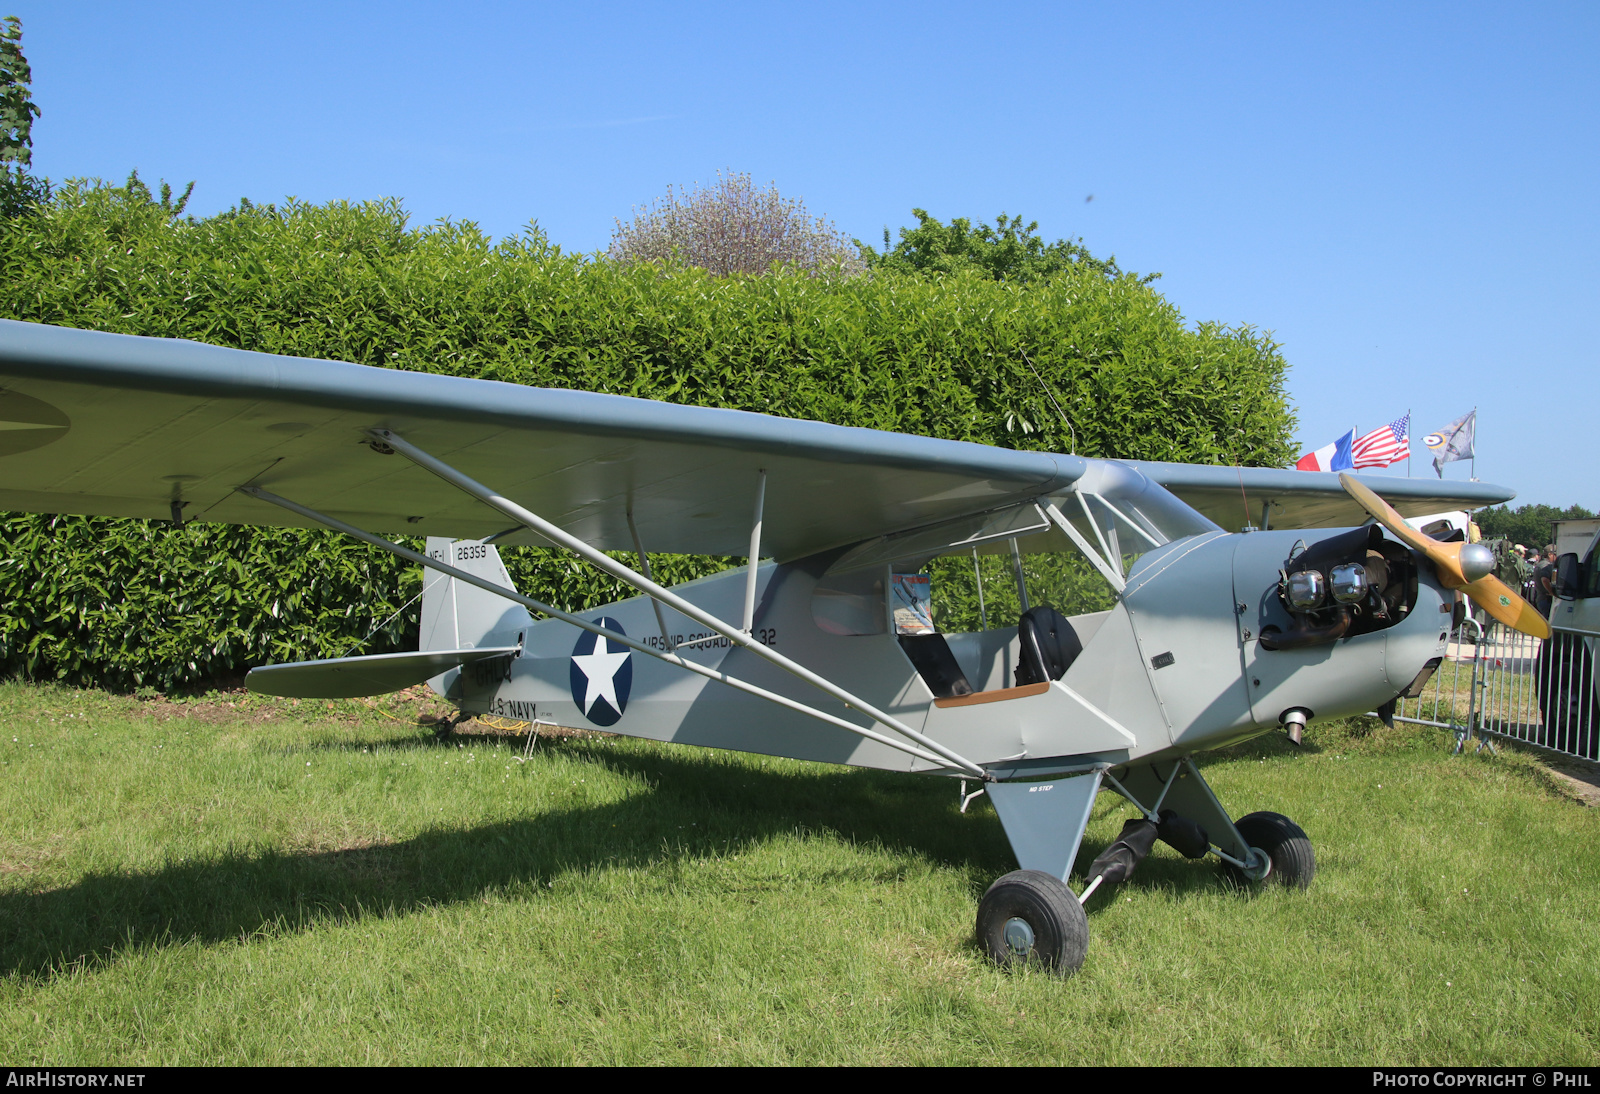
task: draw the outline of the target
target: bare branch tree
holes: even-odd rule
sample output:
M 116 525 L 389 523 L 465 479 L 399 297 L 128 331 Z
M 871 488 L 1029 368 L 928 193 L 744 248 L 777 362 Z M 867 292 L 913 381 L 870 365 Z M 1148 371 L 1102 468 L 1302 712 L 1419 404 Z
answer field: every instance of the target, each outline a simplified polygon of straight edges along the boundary
M 753 186 L 750 174 L 720 173 L 715 188 L 679 192 L 670 187 L 665 198 L 641 210 L 635 206 L 633 221 L 625 225 L 618 219 L 608 252 L 610 259 L 621 264 L 658 261 L 676 261 L 701 267 L 720 277 L 732 274 L 764 274 L 778 265 L 814 274 L 831 273 L 847 276 L 863 273 L 866 267 L 858 247 L 825 219 L 811 217 L 800 200 L 781 198 L 774 184 L 763 190 Z

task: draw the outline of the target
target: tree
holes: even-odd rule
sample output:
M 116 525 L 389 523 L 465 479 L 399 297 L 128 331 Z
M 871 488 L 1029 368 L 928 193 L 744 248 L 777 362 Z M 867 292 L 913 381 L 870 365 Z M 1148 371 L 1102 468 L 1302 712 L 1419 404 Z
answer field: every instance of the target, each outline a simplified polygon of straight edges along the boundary
M 1485 538 L 1501 538 L 1542 550 L 1544 546 L 1554 540 L 1552 522 L 1560 519 L 1591 518 L 1598 515 L 1577 504 L 1563 510 L 1551 505 L 1529 504 L 1513 510 L 1505 505 L 1481 510 L 1474 516 Z
M 196 180 L 191 180 L 182 194 L 174 201 L 172 186 L 163 179 L 160 184 L 160 197 L 158 201 L 146 183 L 140 179 L 135 168 L 122 189 L 131 205 L 148 207 L 153 210 L 158 207 L 167 221 L 175 221 L 181 216 L 189 201 L 196 184 Z M 247 199 L 243 204 L 249 207 Z
M 48 180 L 29 175 L 23 168 L 31 164 L 31 122 L 41 111 L 31 100 L 31 70 L 20 48 L 21 26 L 17 17 L 11 16 L 0 23 L 0 222 L 8 221 L 27 214 L 51 198 Z
M 677 262 L 706 269 L 714 275 L 763 274 L 779 266 L 814 274 L 828 272 L 853 276 L 865 268 L 857 247 L 824 219 L 811 217 L 800 200 L 781 198 L 774 183 L 765 189 L 754 188 L 749 174 L 719 174 L 716 186 L 679 194 L 670 187 L 665 198 L 642 210 L 636 209 L 634 219 L 626 226 L 618 219 L 607 256 L 621 266 L 647 262 Z
M 131 176 L 126 183 L 71 179 L 58 188 L 45 213 L 0 224 L 0 317 L 555 388 L 601 391 L 1039 451 L 1278 467 L 1294 455 L 1295 420 L 1285 392 L 1286 362 L 1271 337 L 1248 328 L 1189 322 L 1151 286 L 1086 270 L 1066 272 L 1023 289 L 981 276 L 717 276 L 686 264 L 625 266 L 561 252 L 535 230 L 497 243 L 466 221 L 412 228 L 399 202 L 250 205 L 201 219 L 183 213 L 183 195 Z M 46 516 L 0 516 L 0 671 L 120 688 L 200 686 L 267 661 L 339 656 L 364 639 L 363 654 L 415 648 L 416 605 L 400 611 L 417 588 L 399 560 L 330 534 Z M 579 612 L 630 594 L 608 575 L 535 548 L 508 548 L 505 558 L 519 589 L 548 603 Z M 668 584 L 716 571 L 724 560 L 662 555 L 651 566 Z M 1077 573 L 1047 574 L 1064 599 L 1077 590 Z M 953 590 L 951 605 L 971 615 L 976 589 L 970 602 Z M 1007 609 L 988 599 L 991 621 Z
M 947 226 L 921 209 L 912 209 L 919 225 L 899 230 L 900 242 L 891 247 L 888 228 L 884 230 L 884 253 L 858 242 L 869 268 L 935 274 L 977 269 L 993 279 L 1024 283 L 1047 279 L 1069 269 L 1094 271 L 1111 280 L 1124 275 L 1113 258 L 1102 260 L 1091 254 L 1080 239 L 1059 239 L 1048 244 L 1037 235 L 1038 222 L 1023 224 L 1021 216 L 1009 217 L 1002 211 L 995 226 L 980 222 L 975 228 L 967 218 L 954 218 Z M 1139 278 L 1143 284 L 1156 280 L 1160 273 Z
M 22 34 L 20 20 L 14 16 L 7 16 L 0 26 L 0 164 L 8 168 L 14 163 L 19 169 L 31 165 L 31 123 L 42 112 L 31 100 L 31 69 L 22 52 L 20 42 Z

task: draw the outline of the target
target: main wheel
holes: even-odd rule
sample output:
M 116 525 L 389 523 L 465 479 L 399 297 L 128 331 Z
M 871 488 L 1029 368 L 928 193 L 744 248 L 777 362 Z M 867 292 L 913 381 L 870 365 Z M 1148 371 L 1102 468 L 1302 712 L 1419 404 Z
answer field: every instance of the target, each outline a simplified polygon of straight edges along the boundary
M 1268 872 L 1260 880 L 1267 884 L 1280 884 L 1290 888 L 1306 889 L 1313 879 L 1316 867 L 1312 844 L 1305 832 L 1289 818 L 1273 812 L 1255 812 L 1235 821 L 1235 827 L 1248 845 L 1264 852 L 1269 860 Z M 1250 881 L 1242 871 L 1228 863 L 1227 873 L 1242 885 Z
M 1080 903 L 1065 883 L 1049 874 L 1022 869 L 998 878 L 984 894 L 978 910 L 976 934 L 989 957 L 1003 967 L 1035 963 L 1063 976 L 1073 974 L 1084 961 L 1089 940 L 1088 921 Z

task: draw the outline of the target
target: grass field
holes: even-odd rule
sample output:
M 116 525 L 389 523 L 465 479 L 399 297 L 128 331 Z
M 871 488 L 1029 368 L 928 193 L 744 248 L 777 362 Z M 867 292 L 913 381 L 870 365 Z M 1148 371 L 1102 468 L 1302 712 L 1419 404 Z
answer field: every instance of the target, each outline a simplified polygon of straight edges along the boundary
M 1361 722 L 1313 727 L 1302 753 L 1273 736 L 1205 759 L 1205 775 L 1235 814 L 1270 808 L 1298 820 L 1315 841 L 1319 874 L 1309 893 L 1233 891 L 1212 863 L 1191 863 L 1160 845 L 1130 882 L 1091 898 L 1089 959 L 1072 980 L 990 968 L 971 939 L 977 897 L 1014 864 L 997 820 L 983 799 L 961 816 L 953 783 L 599 737 L 540 739 L 524 763 L 522 737 L 471 734 L 443 747 L 414 722 L 418 703 L 293 703 L 225 695 L 179 704 L 36 686 L 0 685 L 0 1057 L 10 1064 L 679 1063 L 1600 1064 L 1600 813 L 1569 800 L 1529 754 L 1450 757 L 1444 732 Z M 1113 838 L 1128 808 L 1102 794 L 1080 864 Z

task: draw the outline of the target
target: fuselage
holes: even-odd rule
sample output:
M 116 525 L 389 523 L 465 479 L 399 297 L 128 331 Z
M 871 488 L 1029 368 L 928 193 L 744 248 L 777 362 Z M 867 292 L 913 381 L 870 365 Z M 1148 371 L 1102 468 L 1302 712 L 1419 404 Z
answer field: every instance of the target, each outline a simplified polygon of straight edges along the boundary
M 1378 629 L 1294 648 L 1273 648 L 1261 638 L 1298 625 L 1279 592 L 1284 567 L 1347 530 L 1203 533 L 1178 539 L 1138 557 L 1111 609 L 1069 617 L 1082 648 L 1059 679 L 1018 687 L 1019 629 L 1009 626 L 942 636 L 972 694 L 938 697 L 934 681 L 906 655 L 887 596 L 878 604 L 869 590 L 888 587 L 891 565 L 854 607 L 866 623 L 838 626 L 838 597 L 827 597 L 827 558 L 760 566 L 752 637 L 871 703 L 933 740 L 987 769 L 1045 759 L 1119 765 L 1216 748 L 1274 728 L 1288 709 L 1319 719 L 1369 711 L 1394 698 L 1443 654 L 1452 601 L 1427 566 L 1416 567 L 1404 609 Z M 476 641 L 480 646 L 521 644 L 519 655 L 466 666 L 433 682 L 464 711 L 682 743 L 893 770 L 949 770 L 555 621 L 532 623 L 521 609 L 502 601 L 506 610 Z M 866 727 L 871 721 L 769 662 L 665 608 L 665 636 L 650 598 L 638 597 L 581 614 L 624 634 Z M 747 573 L 741 568 L 675 587 L 674 592 L 724 620 L 740 617 Z

